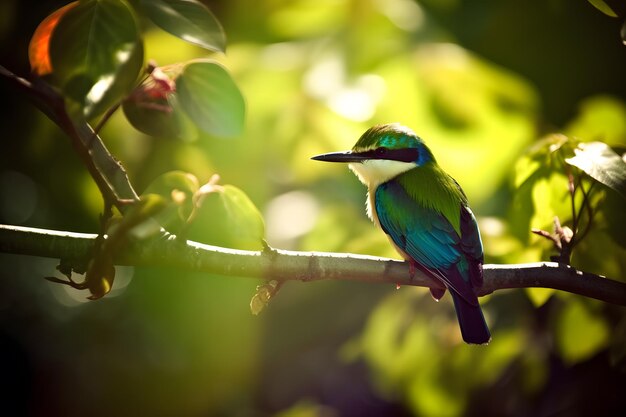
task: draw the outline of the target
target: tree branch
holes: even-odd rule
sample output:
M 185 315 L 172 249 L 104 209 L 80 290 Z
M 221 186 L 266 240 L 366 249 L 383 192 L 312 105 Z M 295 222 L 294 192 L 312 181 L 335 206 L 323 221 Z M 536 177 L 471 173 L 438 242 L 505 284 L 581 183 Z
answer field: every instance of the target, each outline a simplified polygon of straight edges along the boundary
M 440 284 L 417 270 L 412 278 L 409 274 L 408 262 L 362 255 L 316 252 L 300 252 L 281 250 L 249 251 L 223 248 L 190 241 L 182 242 L 170 235 L 141 241 L 131 242 L 113 259 L 117 265 L 150 266 L 164 267 L 222 275 L 270 279 L 311 281 L 327 279 L 383 283 L 442 288 Z M 484 283 L 479 295 L 484 295 L 503 289 L 535 287 L 552 288 L 620 305 L 626 306 L 626 283 L 577 270 L 569 266 L 552 262 L 528 264 L 484 266 Z M 6 225 L 0 225 L 0 252 L 62 259 L 66 261 L 83 260 L 89 256 L 97 235 L 93 234 L 73 233 Z
M 37 77 L 32 81 L 19 77 L 0 65 L 0 76 L 4 77 L 16 88 L 23 93 L 69 137 L 74 148 L 97 185 L 103 197 L 118 207 L 121 211 L 125 211 L 125 202 L 138 200 L 138 196 L 129 181 L 126 172 L 120 163 L 111 155 L 99 136 L 81 116 L 72 117 L 68 112 L 64 98 L 60 93 Z

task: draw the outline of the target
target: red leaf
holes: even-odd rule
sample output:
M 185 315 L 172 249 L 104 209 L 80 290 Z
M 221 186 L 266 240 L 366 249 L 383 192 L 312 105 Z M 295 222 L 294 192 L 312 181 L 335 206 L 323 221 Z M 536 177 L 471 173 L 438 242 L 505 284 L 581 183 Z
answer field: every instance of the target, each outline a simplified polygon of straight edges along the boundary
M 49 55 L 49 44 L 52 33 L 62 16 L 78 4 L 77 0 L 57 10 L 45 18 L 36 29 L 31 39 L 29 46 L 29 59 L 32 72 L 40 76 L 48 74 L 53 71 Z

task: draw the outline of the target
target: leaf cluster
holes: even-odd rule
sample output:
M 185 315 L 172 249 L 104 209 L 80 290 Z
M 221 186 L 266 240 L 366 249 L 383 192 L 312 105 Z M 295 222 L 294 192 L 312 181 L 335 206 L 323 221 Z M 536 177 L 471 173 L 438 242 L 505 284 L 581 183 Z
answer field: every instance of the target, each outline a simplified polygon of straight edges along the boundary
M 185 41 L 214 52 L 224 52 L 226 44 L 225 34 L 220 24 L 207 7 L 194 0 L 165 0 L 128 2 L 124 0 L 81 0 L 70 3 L 50 14 L 37 28 L 30 42 L 29 56 L 33 72 L 61 91 L 72 113 L 92 121 L 100 118 L 99 128 L 121 104 L 130 123 L 140 131 L 153 136 L 193 139 L 197 129 L 217 136 L 230 137 L 240 135 L 243 125 L 245 106 L 242 95 L 225 68 L 213 59 L 202 59 L 162 69 L 150 61 L 142 76 L 145 61 L 142 28 L 142 21 L 147 20 L 169 33 Z
M 553 259 L 569 264 L 572 250 L 578 245 L 591 229 L 595 218 L 602 215 L 606 228 L 617 244 L 623 245 L 622 230 L 623 216 L 615 216 L 615 205 L 623 205 L 626 201 L 626 161 L 607 144 L 599 141 L 584 142 L 579 139 L 561 134 L 554 134 L 541 139 L 518 162 L 516 166 L 514 184 L 516 190 L 512 213 L 513 223 L 518 236 L 528 242 L 528 230 L 552 241 L 559 254 Z M 545 231 L 553 225 L 553 231 Z
M 220 217 L 238 223 L 230 229 L 240 231 L 238 238 L 246 244 L 258 247 L 263 240 L 264 228 L 262 219 L 246 195 L 236 187 L 217 185 L 217 175 L 202 187 L 192 174 L 172 172 L 157 178 L 144 194 L 138 197 L 123 168 L 109 152 L 98 134 L 121 105 L 130 124 L 140 131 L 152 136 L 192 140 L 201 131 L 215 136 L 230 137 L 240 134 L 243 127 L 245 108 L 243 97 L 227 70 L 214 59 L 202 59 L 161 67 L 149 59 L 144 71 L 143 21 L 148 21 L 174 36 L 212 52 L 224 53 L 227 40 L 221 25 L 206 6 L 195 0 L 126 1 L 122 0 L 80 0 L 71 3 L 53 12 L 38 26 L 30 42 L 29 55 L 34 80 L 31 84 L 5 72 L 41 102 L 40 107 L 69 135 L 105 199 L 99 239 L 86 268 L 78 267 L 73 270 L 85 273 L 85 281 L 77 282 L 72 279 L 72 268 L 63 268 L 68 280 L 52 279 L 79 289 L 90 289 L 92 299 L 100 298 L 111 290 L 115 273 L 112 256 L 123 248 L 128 239 L 149 237 L 169 229 L 184 239 L 194 220 L 205 215 L 204 202 L 209 194 L 217 194 L 224 210 Z

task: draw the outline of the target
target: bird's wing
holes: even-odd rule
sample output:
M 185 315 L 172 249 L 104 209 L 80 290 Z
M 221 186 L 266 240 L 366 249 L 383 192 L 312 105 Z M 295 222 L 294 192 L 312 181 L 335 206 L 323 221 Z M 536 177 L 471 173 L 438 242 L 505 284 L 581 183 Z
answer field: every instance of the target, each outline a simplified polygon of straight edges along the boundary
M 468 261 L 470 281 L 475 288 L 480 288 L 483 283 L 482 265 L 484 260 L 483 249 L 481 238 L 477 223 L 473 213 L 469 207 L 461 205 L 461 250 Z
M 394 243 L 414 260 L 472 305 L 478 305 L 477 298 L 472 288 L 474 273 L 468 274 L 466 268 L 471 267 L 473 257 L 479 253 L 475 248 L 475 240 L 481 237 L 472 231 L 471 222 L 474 217 L 463 219 L 468 216 L 461 214 L 461 229 L 467 229 L 469 233 L 467 237 L 461 238 L 447 219 L 441 213 L 410 198 L 403 187 L 394 181 L 390 181 L 379 186 L 375 193 L 376 214 L 383 230 L 390 236 Z M 482 246 L 480 246 L 480 254 L 482 257 Z

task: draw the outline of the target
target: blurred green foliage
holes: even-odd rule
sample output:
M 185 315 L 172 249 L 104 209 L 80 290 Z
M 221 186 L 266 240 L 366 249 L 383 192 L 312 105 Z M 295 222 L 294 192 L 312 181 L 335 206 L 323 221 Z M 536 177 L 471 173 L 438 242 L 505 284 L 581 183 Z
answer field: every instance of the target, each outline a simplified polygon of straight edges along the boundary
M 572 227 L 566 166 L 579 143 L 605 142 L 620 156 L 626 149 L 626 51 L 618 39 L 619 24 L 584 2 L 451 1 L 369 0 L 271 0 L 255 1 L 209 2 L 228 37 L 227 54 L 212 53 L 209 58 L 225 67 L 246 101 L 245 129 L 230 139 L 214 137 L 219 131 L 198 132 L 179 126 L 154 138 L 134 130 L 119 111 L 100 132 L 111 152 L 122 161 L 138 191 L 162 195 L 170 205 L 159 216 L 181 229 L 193 209 L 185 204 L 217 173 L 229 191 L 208 193 L 199 213 L 186 231 L 190 239 L 225 246 L 256 249 L 262 234 L 272 246 L 291 249 L 339 251 L 397 257 L 384 235 L 365 218 L 364 189 L 346 169 L 309 161 L 310 155 L 349 148 L 371 124 L 398 121 L 415 129 L 427 142 L 443 167 L 462 184 L 479 219 L 488 263 L 545 261 L 554 251 L 549 241 L 529 233 L 532 227 L 551 231 L 554 216 Z M 100 301 L 85 303 L 85 294 L 37 278 L 53 274 L 54 260 L 1 255 L 0 324 L 4 396 L 2 415 L 181 415 L 381 416 L 538 415 L 560 412 L 569 415 L 618 415 L 626 411 L 626 318 L 625 309 L 551 290 L 503 291 L 481 299 L 494 339 L 488 347 L 472 347 L 462 344 L 449 296 L 434 304 L 425 290 L 337 282 L 287 283 L 258 318 L 250 314 L 249 302 L 260 282 L 149 268 L 118 268 L 112 292 Z M 0 175 L 0 222 L 64 230 L 97 231 L 102 199 L 64 136 L 26 101 L 0 83 L 12 106 L 2 114 L 4 128 Z M 572 261 L 576 267 L 623 280 L 626 275 L 624 200 L 613 190 L 598 183 L 590 201 L 596 209 L 591 229 L 574 249 Z M 2 64 L 19 74 L 27 74 L 27 41 L 42 18 L 66 3 L 10 0 L 1 4 L 0 33 Z M 169 35 L 146 20 L 137 24 L 146 31 L 144 56 L 163 66 L 207 57 L 207 50 L 181 40 L 185 26 L 171 15 Z M 185 197 L 168 192 L 172 181 Z M 593 181 L 577 173 L 586 190 Z M 579 208 L 584 198 L 578 193 L 574 202 Z M 563 154 L 552 151 L 566 143 Z M 183 3 L 163 0 L 158 5 Z

